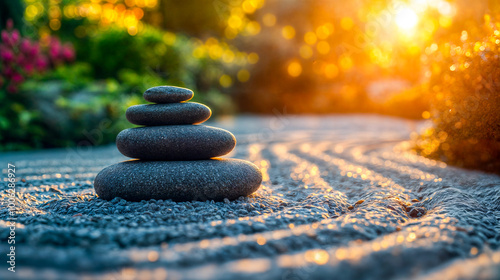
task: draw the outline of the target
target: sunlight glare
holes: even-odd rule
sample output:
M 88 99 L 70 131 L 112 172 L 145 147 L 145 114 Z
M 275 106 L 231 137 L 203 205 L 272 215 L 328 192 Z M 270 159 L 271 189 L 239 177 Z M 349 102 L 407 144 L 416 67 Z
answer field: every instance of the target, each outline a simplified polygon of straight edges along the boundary
M 413 29 L 417 24 L 419 19 L 417 15 L 412 9 L 408 8 L 402 8 L 397 12 L 395 20 L 396 23 L 399 28 L 406 31 Z

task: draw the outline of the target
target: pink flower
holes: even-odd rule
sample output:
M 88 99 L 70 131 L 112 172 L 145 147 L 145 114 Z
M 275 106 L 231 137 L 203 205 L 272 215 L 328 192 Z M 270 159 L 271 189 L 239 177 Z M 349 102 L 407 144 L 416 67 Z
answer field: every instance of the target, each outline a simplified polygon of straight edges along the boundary
M 35 63 L 36 68 L 40 71 L 44 71 L 47 68 L 48 64 L 47 59 L 45 57 L 41 56 L 36 60 L 36 65 Z
M 8 21 L 8 30 L 1 31 L 1 38 L 3 41 L 0 45 L 0 87 L 7 87 L 8 92 L 17 92 L 19 84 L 23 83 L 29 75 L 35 72 L 41 72 L 55 65 L 65 62 L 74 60 L 75 56 L 75 52 L 72 44 L 68 43 L 62 44 L 60 40 L 56 37 L 51 37 L 48 48 L 42 48 L 38 41 L 33 41 L 28 38 L 22 37 L 19 31 L 14 29 L 12 21 Z
M 14 59 L 14 55 L 11 50 L 8 49 L 4 49 L 0 51 L 0 56 L 5 63 L 9 63 L 13 61 Z
M 34 70 L 35 68 L 33 64 L 29 63 L 30 64 L 25 64 L 24 67 L 24 71 L 28 73 L 29 74 L 31 74 Z
M 12 77 L 12 81 L 15 83 L 17 83 L 17 84 L 22 82 L 24 79 L 24 77 L 20 74 L 16 72 L 17 73 L 13 73 Z
M 30 48 L 30 52 L 29 54 L 33 57 L 37 57 L 40 52 L 40 47 L 38 43 L 36 42 L 34 43 L 33 44 L 31 50 Z
M 21 53 L 19 53 L 16 58 L 15 61 L 16 59 L 17 64 L 22 66 L 24 64 L 28 62 L 28 61 L 25 56 Z
M 26 54 L 30 53 L 31 49 L 31 43 L 29 39 L 23 39 L 20 45 L 20 50 L 21 52 Z
M 59 49 L 61 45 L 59 39 L 56 37 L 51 37 L 50 39 L 49 46 L 50 48 Z
M 49 46 L 49 55 L 52 60 L 59 60 L 60 47 L 61 47 L 58 41 L 51 41 L 51 43 Z M 55 43 L 52 43 L 53 42 Z
M 18 43 L 20 36 L 20 34 L 18 30 L 16 29 L 12 31 L 11 36 L 11 43 L 14 45 Z
M 74 59 L 75 53 L 74 55 L 74 50 L 71 44 L 68 43 L 63 46 L 61 53 L 62 58 L 66 61 L 73 61 Z

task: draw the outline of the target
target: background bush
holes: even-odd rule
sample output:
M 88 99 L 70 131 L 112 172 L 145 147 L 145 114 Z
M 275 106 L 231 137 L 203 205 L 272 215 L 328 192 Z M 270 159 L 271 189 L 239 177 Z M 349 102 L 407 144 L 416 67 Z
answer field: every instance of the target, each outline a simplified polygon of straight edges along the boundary
M 212 58 L 207 55 L 193 57 L 193 50 L 200 49 L 206 53 L 209 46 L 198 39 L 162 30 L 146 24 L 142 25 L 141 32 L 132 37 L 128 29 L 113 23 L 103 28 L 98 23 L 87 18 L 61 19 L 65 25 L 48 36 L 49 9 L 57 7 L 47 2 L 35 2 L 39 11 L 45 11 L 28 23 L 30 28 L 23 26 L 23 30 L 35 30 L 39 32 L 21 34 L 19 25 L 13 26 L 13 20 L 2 32 L 0 47 L 0 73 L 0 150 L 13 150 L 81 145 L 97 145 L 113 142 L 118 131 L 133 125 L 125 121 L 124 112 L 130 106 L 146 102 L 141 94 L 150 87 L 167 84 L 192 88 L 195 92 L 195 101 L 203 102 L 210 106 L 215 115 L 235 112 L 229 95 L 221 93 L 220 76 L 235 70 L 218 58 Z M 7 5 L 9 9 L 2 13 L 1 19 L 12 18 L 23 19 L 24 8 L 20 1 L 12 1 L 16 4 Z M 210 46 L 215 45 L 222 51 L 231 47 L 212 39 Z M 60 4 L 61 12 L 66 5 L 71 5 L 79 1 L 65 1 Z M 74 36 L 79 27 L 86 29 L 84 36 Z M 99 138 L 89 132 L 100 130 Z M 64 38 L 66 42 L 60 42 L 55 35 Z M 31 49 L 24 50 L 26 41 Z M 24 62 L 23 57 L 29 58 Z
M 432 97 L 432 119 L 434 126 L 426 131 L 420 138 L 417 145 L 418 149 L 423 155 L 445 161 L 458 166 L 483 169 L 489 171 L 500 172 L 500 48 L 500 24 L 491 22 L 487 20 L 484 31 L 490 35 L 476 41 L 467 31 L 462 32 L 461 44 L 442 44 L 432 57 L 432 63 L 435 69 L 444 69 L 435 71 L 431 79 Z

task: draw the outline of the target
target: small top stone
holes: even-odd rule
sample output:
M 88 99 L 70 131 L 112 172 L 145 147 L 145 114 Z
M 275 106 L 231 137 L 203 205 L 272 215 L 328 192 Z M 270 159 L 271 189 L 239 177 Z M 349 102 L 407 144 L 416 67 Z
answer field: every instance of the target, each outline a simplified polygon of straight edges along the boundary
M 150 88 L 144 92 L 143 97 L 146 101 L 157 103 L 178 103 L 183 101 L 187 101 L 194 97 L 193 91 L 188 89 L 179 87 L 171 86 L 158 86 Z

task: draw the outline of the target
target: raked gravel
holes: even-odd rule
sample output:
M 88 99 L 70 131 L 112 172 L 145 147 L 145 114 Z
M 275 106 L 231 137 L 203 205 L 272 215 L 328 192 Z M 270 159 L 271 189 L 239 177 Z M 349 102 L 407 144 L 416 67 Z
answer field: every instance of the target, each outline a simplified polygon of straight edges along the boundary
M 0 209 L 0 279 L 310 279 L 395 279 L 404 278 L 445 279 L 500 279 L 500 176 L 452 167 L 415 155 L 409 151 L 409 135 L 421 127 L 423 123 L 370 115 L 351 115 L 316 117 L 289 116 L 282 112 L 272 117 L 244 116 L 206 123 L 233 131 L 238 141 L 236 148 L 229 156 L 249 160 L 261 168 L 264 178 L 261 188 L 253 195 L 232 201 L 176 202 L 165 200 L 130 202 L 117 198 L 111 201 L 100 200 L 93 190 L 93 179 L 102 168 L 125 159 L 114 146 L 3 153 L 0 157 L 3 178 L 0 184 L 2 190 L 7 188 L 7 162 L 15 164 L 17 178 L 16 273 L 7 272 L 6 256 L 8 235 L 6 193 L 2 192 L 2 205 Z

